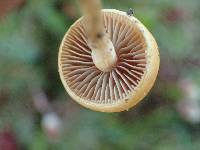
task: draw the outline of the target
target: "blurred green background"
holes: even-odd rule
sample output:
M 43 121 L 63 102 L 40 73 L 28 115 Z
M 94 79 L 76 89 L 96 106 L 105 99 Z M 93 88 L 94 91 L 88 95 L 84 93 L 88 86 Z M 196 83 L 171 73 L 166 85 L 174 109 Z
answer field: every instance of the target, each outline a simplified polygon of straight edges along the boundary
M 63 36 L 73 22 L 80 17 L 80 12 L 76 1 L 72 0 L 0 0 L 0 150 L 196 150 L 200 149 L 200 0 L 103 0 L 104 8 L 112 8 L 126 11 L 130 7 L 134 9 L 134 15 L 143 22 L 154 35 L 160 48 L 161 62 L 159 74 L 156 82 L 153 88 L 146 98 L 133 108 L 126 112 L 118 113 L 100 113 L 91 111 L 82 107 L 73 101 L 65 91 L 59 77 L 57 66 L 58 49 Z

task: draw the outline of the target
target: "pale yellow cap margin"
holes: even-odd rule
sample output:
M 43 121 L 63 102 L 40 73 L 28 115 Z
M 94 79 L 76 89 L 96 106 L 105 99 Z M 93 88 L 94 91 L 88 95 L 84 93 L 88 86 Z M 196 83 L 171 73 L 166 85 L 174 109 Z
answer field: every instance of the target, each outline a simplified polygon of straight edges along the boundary
M 134 91 L 130 92 L 130 94 L 121 100 L 116 102 L 117 103 L 109 104 L 99 104 L 85 100 L 76 95 L 69 87 L 66 82 L 63 76 L 62 67 L 61 61 L 60 61 L 62 49 L 66 36 L 67 36 L 70 29 L 68 31 L 65 35 L 59 49 L 58 60 L 58 67 L 61 80 L 66 90 L 71 97 L 77 102 L 81 105 L 82 105 L 90 109 L 95 111 L 106 112 L 118 112 L 126 110 L 128 110 L 139 102 L 145 97 L 152 87 L 156 79 L 158 73 L 160 61 L 159 52 L 157 44 L 154 38 L 150 32 L 148 30 L 138 19 L 133 16 L 129 16 L 124 12 L 118 10 L 112 9 L 104 9 L 103 12 L 111 12 L 119 14 L 125 16 L 129 19 L 136 23 L 136 24 L 143 34 L 144 37 L 146 41 L 147 46 L 146 51 L 146 55 L 147 63 L 146 70 L 140 82 L 137 87 Z M 76 24 L 77 20 L 74 24 Z

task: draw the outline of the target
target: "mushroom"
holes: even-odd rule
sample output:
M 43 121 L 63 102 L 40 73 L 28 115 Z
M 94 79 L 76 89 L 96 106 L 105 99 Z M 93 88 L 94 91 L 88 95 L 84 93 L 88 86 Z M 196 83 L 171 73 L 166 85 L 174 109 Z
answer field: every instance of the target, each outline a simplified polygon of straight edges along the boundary
M 62 42 L 59 50 L 58 63 L 61 80 L 66 90 L 73 99 L 80 104 L 92 110 L 104 112 L 118 112 L 127 110 L 135 105 L 145 97 L 152 87 L 156 79 L 159 68 L 160 61 L 157 43 L 152 35 L 142 23 L 132 15 L 128 15 L 124 12 L 112 9 L 103 9 L 100 14 L 104 29 L 100 28 L 92 35 L 90 33 L 87 24 L 87 18 L 82 17 L 73 24 L 65 35 Z M 95 33 L 99 33 L 97 32 L 101 30 L 103 34 L 99 34 L 95 37 Z

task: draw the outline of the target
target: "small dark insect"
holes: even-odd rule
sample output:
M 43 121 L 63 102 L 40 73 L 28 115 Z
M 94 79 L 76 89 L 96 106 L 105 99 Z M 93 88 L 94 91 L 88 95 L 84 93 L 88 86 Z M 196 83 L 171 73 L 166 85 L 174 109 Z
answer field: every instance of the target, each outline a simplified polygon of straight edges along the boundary
M 97 35 L 97 39 L 98 37 L 99 39 L 103 37 L 103 33 L 98 33 Z
M 127 15 L 132 16 L 133 16 L 134 12 L 135 11 L 131 8 L 130 8 L 126 11 Z

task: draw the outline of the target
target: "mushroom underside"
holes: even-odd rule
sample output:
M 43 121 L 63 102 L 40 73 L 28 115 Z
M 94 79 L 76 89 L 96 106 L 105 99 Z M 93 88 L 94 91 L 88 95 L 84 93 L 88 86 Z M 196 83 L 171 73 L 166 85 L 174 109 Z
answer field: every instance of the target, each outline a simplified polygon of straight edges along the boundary
M 102 12 L 102 15 L 106 31 L 109 35 L 111 40 L 113 43 L 117 56 L 117 62 L 110 72 L 103 72 L 98 69 L 93 62 L 91 54 L 92 50 L 88 47 L 86 33 L 83 24 L 83 20 L 81 19 L 74 24 L 70 29 L 64 39 L 61 53 L 60 62 L 63 77 L 67 85 L 77 96 L 86 101 L 90 101 L 95 103 L 106 104 L 112 104 L 124 99 L 138 86 L 142 79 L 146 69 L 146 44 L 142 32 L 138 27 L 135 22 L 128 18 L 130 16 L 126 16 L 115 13 L 109 12 Z

